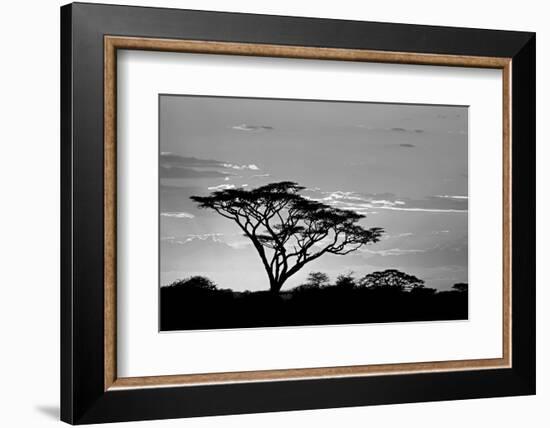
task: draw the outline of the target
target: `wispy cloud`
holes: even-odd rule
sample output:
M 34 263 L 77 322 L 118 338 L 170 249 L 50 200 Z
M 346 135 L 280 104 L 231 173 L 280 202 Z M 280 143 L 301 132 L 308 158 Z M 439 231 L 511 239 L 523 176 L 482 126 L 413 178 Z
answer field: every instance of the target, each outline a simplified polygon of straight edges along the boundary
M 191 219 L 196 217 L 193 214 L 185 212 L 161 212 L 161 216 L 165 217 L 183 219 Z
M 209 178 L 226 177 L 232 175 L 225 170 L 224 163 L 216 160 L 182 156 L 169 152 L 161 152 L 160 157 L 159 174 L 161 178 L 172 178 L 176 179 L 197 178 Z
M 232 129 L 239 131 L 249 132 L 256 133 L 264 132 L 273 130 L 273 127 L 264 125 L 253 125 L 244 123 L 238 125 L 232 126 Z
M 372 250 L 364 247 L 360 249 L 361 252 L 370 254 L 375 255 L 379 255 L 384 257 L 389 256 L 396 256 L 410 254 L 415 254 L 424 253 L 428 250 L 422 249 L 403 249 L 395 248 L 383 250 Z
M 364 199 L 358 196 L 357 195 L 356 197 L 354 192 L 339 191 L 335 191 L 330 193 L 326 196 L 320 199 L 321 200 L 327 202 L 331 202 L 343 200 L 362 200 Z M 314 189 L 309 189 L 312 190 Z M 328 192 L 323 192 L 326 193 Z
M 415 235 L 411 232 L 404 232 L 406 233 L 401 233 L 396 236 L 398 237 L 405 237 Z
M 444 239 L 438 238 L 435 240 L 417 241 L 414 245 L 419 245 L 410 249 L 395 248 L 379 250 L 364 247 L 359 250 L 364 257 L 368 259 L 368 264 L 383 266 L 388 266 L 389 260 L 393 266 L 410 267 L 434 267 L 467 266 L 468 258 L 468 242 L 467 235 L 456 238 L 450 237 Z
M 210 241 L 224 243 L 223 236 L 225 235 L 221 233 L 209 233 L 207 234 L 190 234 L 182 236 L 169 236 L 161 237 L 161 241 L 166 242 L 173 244 L 184 245 L 193 241 L 199 240 L 200 241 Z
M 247 239 L 248 240 L 242 240 L 229 242 L 226 242 L 227 245 L 235 249 L 240 250 L 251 246 L 252 244 L 252 242 L 251 241 Z
M 239 165 L 227 163 L 222 164 L 223 167 L 238 170 L 252 170 L 256 171 L 260 169 L 257 165 L 253 164 L 243 165 Z
M 413 133 L 420 134 L 425 132 L 425 129 L 415 128 L 393 127 L 389 127 L 385 128 L 381 127 L 374 127 L 364 124 L 360 124 L 356 126 L 367 131 L 378 132 L 385 132 L 408 133 Z
M 246 170 L 255 171 L 261 170 L 256 164 L 240 164 L 210 159 L 203 159 L 178 155 L 171 152 L 160 152 L 160 160 L 159 173 L 161 178 L 176 178 L 180 179 L 189 178 L 213 178 L 222 177 L 227 181 L 232 177 L 236 177 L 234 171 L 242 171 Z
M 224 163 L 216 160 L 208 159 L 202 159 L 194 157 L 183 156 L 170 152 L 160 152 L 160 161 L 161 165 L 167 166 L 180 167 L 220 167 Z
M 451 197 L 429 196 L 424 199 L 398 198 L 393 194 L 389 193 L 377 194 L 363 194 L 355 192 L 338 190 L 330 192 L 308 189 L 310 193 L 314 193 L 314 196 L 305 196 L 310 199 L 320 201 L 344 210 L 348 210 L 357 212 L 361 214 L 372 214 L 380 210 L 406 211 L 413 212 L 442 213 L 467 213 L 467 197 Z
M 216 191 L 221 190 L 225 190 L 232 189 L 236 188 L 236 186 L 232 184 L 222 184 L 220 185 L 208 187 L 208 190 Z
M 404 208 L 387 206 L 385 207 L 381 207 L 379 208 L 390 210 L 420 212 L 443 213 L 466 213 L 469 211 L 466 209 L 446 209 L 424 208 Z
M 468 196 L 452 195 L 437 195 L 434 197 L 440 198 L 453 199 L 464 200 L 468 199 Z
M 442 130 L 436 129 L 412 128 L 398 127 L 374 127 L 367 124 L 360 124 L 355 126 L 368 132 L 389 133 L 412 134 L 412 135 L 417 134 L 429 133 L 438 134 L 464 135 L 468 132 L 462 129 L 456 130 L 452 130 L 446 129 Z
M 159 170 L 159 174 L 161 178 L 174 179 L 199 178 L 212 178 L 225 177 L 230 174 L 220 171 L 210 169 L 206 170 L 194 168 L 181 167 L 162 165 L 160 165 Z
M 160 238 L 161 241 L 171 244 L 178 245 L 185 245 L 191 243 L 213 243 L 224 244 L 234 249 L 239 250 L 249 247 L 252 245 L 251 241 L 247 239 L 242 239 L 242 234 L 224 233 L 206 233 L 204 234 L 188 234 L 181 236 L 165 236 Z

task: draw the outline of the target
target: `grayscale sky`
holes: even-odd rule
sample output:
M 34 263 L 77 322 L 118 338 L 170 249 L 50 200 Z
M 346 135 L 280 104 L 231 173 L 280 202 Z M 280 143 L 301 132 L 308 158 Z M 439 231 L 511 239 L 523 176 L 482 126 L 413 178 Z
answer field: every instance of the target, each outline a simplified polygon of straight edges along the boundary
M 251 188 L 277 181 L 294 181 L 307 188 L 302 194 L 339 208 L 352 209 L 367 216 L 360 223 L 366 227 L 382 227 L 387 231 L 381 241 L 344 256 L 326 254 L 308 265 L 285 283 L 283 290 L 299 285 L 311 271 L 324 271 L 334 280 L 338 274 L 353 272 L 358 278 L 372 271 L 395 268 L 424 279 L 427 286 L 448 290 L 454 283 L 468 281 L 468 180 L 467 107 L 228 98 L 161 95 L 160 100 L 160 229 L 161 286 L 192 275 L 207 275 L 222 288 L 257 291 L 269 289 L 267 276 L 250 242 L 233 222 L 209 210 L 200 209 L 188 198 L 193 195 L 206 195 L 217 189 L 236 187 Z

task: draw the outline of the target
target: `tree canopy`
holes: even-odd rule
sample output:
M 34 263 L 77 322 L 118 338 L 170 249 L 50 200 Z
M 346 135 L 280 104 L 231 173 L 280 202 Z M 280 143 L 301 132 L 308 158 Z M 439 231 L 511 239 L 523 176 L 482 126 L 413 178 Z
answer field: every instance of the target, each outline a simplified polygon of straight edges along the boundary
M 376 288 L 382 288 L 397 289 L 401 290 L 406 289 L 410 289 L 410 290 L 424 287 L 424 281 L 413 275 L 410 275 L 395 269 L 386 269 L 388 270 L 373 272 L 366 275 L 360 280 L 360 285 L 365 287 Z
M 212 209 L 222 216 L 235 222 L 252 243 L 260 258 L 269 278 L 270 291 L 279 292 L 285 281 L 309 263 L 325 254 L 345 255 L 357 250 L 364 245 L 379 241 L 383 232 L 383 228 L 375 227 L 367 229 L 358 224 L 365 216 L 349 210 L 342 210 L 303 196 L 298 193 L 305 188 L 294 182 L 285 181 L 268 184 L 251 190 L 239 189 L 229 189 L 214 191 L 208 196 L 192 196 L 191 199 L 197 203 L 200 208 Z
M 330 281 L 330 279 L 328 275 L 322 272 L 310 272 L 307 278 L 306 285 L 313 287 L 319 288 L 324 287 L 328 285 Z

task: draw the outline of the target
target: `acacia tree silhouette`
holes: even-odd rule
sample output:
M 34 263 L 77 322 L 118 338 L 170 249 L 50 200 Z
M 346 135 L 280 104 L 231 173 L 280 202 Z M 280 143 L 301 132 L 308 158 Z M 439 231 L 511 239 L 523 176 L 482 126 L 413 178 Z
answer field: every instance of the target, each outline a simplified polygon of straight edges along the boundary
M 234 221 L 251 241 L 260 257 L 269 279 L 270 291 L 278 293 L 286 281 L 308 263 L 325 254 L 345 255 L 355 251 L 365 244 L 377 242 L 384 230 L 378 227 L 366 229 L 356 223 L 366 216 L 351 211 L 343 210 L 300 196 L 299 191 L 306 189 L 294 182 L 284 181 L 268 184 L 251 190 L 237 189 L 229 189 L 212 192 L 210 196 L 191 196 L 192 200 L 198 203 L 199 207 L 211 209 L 226 218 Z

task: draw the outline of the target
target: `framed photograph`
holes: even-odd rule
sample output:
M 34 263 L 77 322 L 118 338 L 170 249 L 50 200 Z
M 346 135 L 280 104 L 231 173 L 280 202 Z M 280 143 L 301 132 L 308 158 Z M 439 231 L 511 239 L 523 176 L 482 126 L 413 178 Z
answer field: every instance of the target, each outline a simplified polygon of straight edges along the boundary
M 61 153 L 62 159 L 61 420 L 75 424 L 535 394 L 535 37 L 534 33 L 75 3 L 61 8 Z

